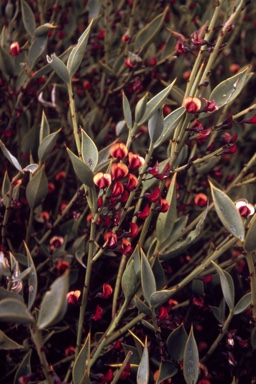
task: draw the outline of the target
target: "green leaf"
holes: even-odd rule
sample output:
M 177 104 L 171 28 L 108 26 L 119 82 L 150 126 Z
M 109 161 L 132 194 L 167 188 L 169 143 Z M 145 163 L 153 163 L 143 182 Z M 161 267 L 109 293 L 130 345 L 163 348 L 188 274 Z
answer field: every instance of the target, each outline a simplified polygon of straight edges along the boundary
M 251 334 L 251 345 L 254 351 L 256 348 L 256 326 L 252 329 Z
M 164 125 L 160 136 L 156 141 L 154 144 L 154 148 L 156 148 L 160 145 L 165 141 L 170 139 L 173 135 L 173 133 L 185 111 L 184 107 L 179 107 L 165 117 L 163 123 Z
M 94 142 L 93 141 L 83 129 L 81 129 L 81 155 L 84 162 L 94 171 L 98 163 L 98 160 L 99 156 L 97 148 Z
M 173 359 L 178 362 L 179 362 L 183 359 L 184 353 L 185 348 L 188 336 L 183 324 L 180 324 L 177 328 L 172 331 L 168 337 L 166 343 L 168 352 L 172 359 Z
M 159 372 L 159 376 L 158 376 L 156 384 L 160 384 L 166 380 L 175 376 L 178 371 L 178 369 L 176 365 L 172 362 L 168 360 L 166 360 L 160 363 Z
M 69 56 L 67 63 L 67 67 L 70 77 L 71 78 L 72 78 L 78 69 L 82 61 L 86 49 L 89 36 L 92 25 L 94 20 L 92 20 L 87 28 L 80 37 L 77 44 L 72 50 Z
M 156 283 L 154 275 L 148 260 L 145 255 L 143 251 L 141 249 L 141 283 L 144 297 L 148 304 L 151 305 L 151 302 L 150 297 L 152 294 L 156 292 Z
M 210 306 L 211 309 L 213 314 L 217 320 L 220 324 L 224 324 L 225 320 L 225 315 L 226 303 L 223 296 L 223 298 L 220 303 L 218 307 L 212 306 Z
M 31 268 L 31 272 L 28 279 L 28 309 L 31 310 L 36 298 L 38 286 L 37 273 L 34 263 L 33 259 L 27 246 L 25 242 L 24 243 L 24 244 L 27 256 L 27 262 L 28 268 Z
M 138 125 L 142 125 L 143 124 L 150 119 L 150 118 L 163 104 L 165 99 L 169 93 L 176 80 L 176 78 L 173 82 L 156 95 L 148 102 L 147 103 L 145 111 L 142 117 L 138 123 Z
M 30 374 L 31 372 L 31 365 L 30 361 L 31 359 L 32 349 L 30 349 L 28 353 L 25 356 L 19 365 L 14 378 L 13 384 L 20 384 L 20 380 L 19 382 L 20 377 L 26 376 Z
M 166 14 L 168 10 L 168 7 L 166 7 L 163 13 L 154 18 L 152 21 L 139 31 L 135 39 L 135 44 L 134 42 L 135 47 L 135 51 L 137 51 L 141 49 L 151 42 L 154 37 L 159 31 L 163 24 L 165 17 Z
M 93 179 L 94 174 L 93 173 L 90 167 L 86 164 L 79 158 L 70 150 L 66 148 L 71 161 L 76 175 L 81 182 L 90 188 L 94 186 Z
M 30 164 L 28 165 L 24 168 L 23 169 L 24 172 L 34 173 L 38 168 L 38 164 Z
M 138 368 L 137 375 L 137 384 L 148 384 L 149 380 L 149 356 L 148 351 L 147 340 L 146 338 L 145 345 L 143 351 L 142 357 Z
M 6 350 L 19 349 L 23 349 L 24 347 L 8 337 L 0 330 L 0 350 Z
M 165 290 L 157 291 L 153 293 L 152 294 L 150 298 L 150 302 L 152 307 L 161 305 L 161 304 L 165 303 L 168 299 L 172 297 L 176 291 L 176 289 L 171 289 L 169 290 Z
M 40 145 L 44 139 L 49 135 L 50 135 L 50 128 L 49 123 L 44 111 L 43 110 L 42 115 L 40 128 L 39 141 Z
M 88 0 L 87 5 L 87 6 L 89 13 L 89 20 L 91 20 L 97 17 L 99 14 L 100 9 L 102 4 L 101 0 Z
M 198 379 L 199 373 L 199 355 L 197 345 L 194 336 L 193 332 L 193 328 L 192 326 L 186 343 L 186 344 L 184 352 L 183 367 L 183 373 L 186 383 L 187 384 L 196 384 Z
M 175 257 L 179 255 L 183 252 L 192 244 L 198 239 L 200 235 L 203 228 L 206 217 L 208 212 L 208 208 L 207 208 L 196 226 L 196 228 L 190 232 L 189 233 L 185 239 L 177 242 L 169 248 L 168 247 L 163 252 L 160 248 L 159 253 L 160 260 L 167 260 L 171 258 Z
M 233 280 L 230 274 L 222 269 L 213 261 L 211 261 L 219 276 L 223 295 L 226 302 L 230 310 L 234 310 L 234 299 L 235 293 Z
M 3 198 L 8 192 L 9 192 L 11 184 L 10 185 L 10 180 L 8 176 L 8 172 L 6 171 L 5 171 L 3 180 L 1 192 Z
M 217 214 L 222 223 L 229 232 L 240 240 L 244 240 L 245 231 L 243 221 L 235 205 L 231 199 L 222 191 L 214 186 L 209 182 L 211 189 L 214 206 Z
M 38 157 L 41 162 L 44 162 L 47 157 L 50 153 L 54 147 L 57 140 L 59 134 L 61 130 L 61 127 L 59 130 L 45 137 L 40 144 L 38 150 Z
M 154 262 L 152 268 L 156 284 L 156 288 L 157 290 L 161 290 L 165 285 L 166 284 L 166 280 L 164 270 L 162 266 L 162 264 L 159 260 L 159 257 L 154 257 Z
M 240 314 L 241 313 L 248 309 L 251 304 L 252 300 L 252 295 L 250 291 L 249 293 L 245 294 L 237 303 L 235 306 L 234 311 L 234 315 Z
M 130 129 L 132 129 L 132 116 L 129 102 L 124 92 L 122 92 L 122 101 L 123 113 L 127 127 Z
M 28 34 L 32 37 L 34 36 L 35 28 L 36 30 L 36 25 L 33 11 L 27 3 L 26 1 L 22 0 L 21 0 L 21 4 L 22 18 L 25 29 Z
M 157 220 L 156 227 L 157 238 L 159 242 L 159 243 L 163 243 L 169 236 L 171 233 L 177 216 L 176 207 L 176 179 L 177 173 L 174 173 L 168 191 L 166 198 L 166 199 L 170 205 L 169 210 L 165 213 L 159 213 Z
M 52 25 L 54 24 L 46 23 L 40 26 L 35 29 L 34 36 L 38 37 L 42 37 L 43 36 L 48 35 L 48 33 L 50 30 L 58 28 L 59 27 Z
M 24 303 L 24 301 L 21 295 L 16 293 L 17 292 L 9 291 L 1 286 L 0 289 L 0 300 L 7 299 L 12 299 L 20 301 L 23 305 Z
M 136 296 L 135 299 L 135 304 L 139 311 L 142 313 L 146 314 L 147 316 L 151 316 L 152 313 L 150 308 Z
M 46 35 L 44 36 L 42 36 L 34 38 L 30 47 L 28 55 L 28 65 L 30 69 L 32 69 L 39 58 L 42 56 L 46 49 L 48 40 L 48 36 Z
M 70 271 L 66 270 L 63 275 L 56 279 L 51 286 L 49 291 L 46 292 L 41 303 L 39 313 L 37 324 L 38 328 L 43 329 L 53 325 L 60 321 L 66 313 L 67 306 L 67 302 L 66 297 L 68 292 L 69 286 L 69 272 Z
M 9 76 L 13 76 L 15 71 L 14 66 L 13 57 L 8 53 L 0 46 L 0 67 L 3 73 L 9 77 Z
M 89 378 L 90 354 L 90 333 L 88 333 L 85 342 L 80 351 L 74 363 L 72 371 L 73 384 L 78 384 L 83 383 L 85 378 L 85 374 L 87 374 Z
M 256 250 L 256 235 L 255 237 L 256 229 L 256 215 L 255 213 L 249 224 L 249 228 L 246 235 L 244 247 L 247 252 L 252 252 Z
M 46 57 L 48 62 L 57 74 L 66 84 L 70 83 L 71 79 L 69 72 L 66 66 L 60 58 L 59 58 L 54 54 L 52 54 L 51 57 L 47 55 Z
M 162 133 L 164 125 L 163 113 L 162 108 L 159 108 L 150 118 L 148 121 L 148 131 L 151 142 L 154 143 L 158 140 Z
M 0 301 L 0 321 L 17 323 L 24 324 L 33 324 L 34 322 L 34 318 L 32 317 L 24 303 L 19 300 L 10 298 L 7 298 Z
M 138 280 L 134 267 L 134 261 L 133 259 L 129 262 L 128 262 L 126 267 L 122 276 L 121 284 L 124 295 L 126 300 L 130 300 L 135 294 L 137 290 L 137 286 Z
M 248 78 L 249 70 L 252 68 L 249 66 L 245 68 L 245 69 L 220 83 L 212 92 L 209 98 L 209 100 L 215 100 L 216 104 L 217 107 L 220 108 L 225 105 L 228 104 L 234 100 L 239 94 L 242 90 Z
M 143 117 L 146 110 L 147 105 L 148 93 L 146 93 L 137 103 L 135 109 L 135 122 L 138 123 Z
M 18 161 L 7 149 L 2 141 L 0 139 L 0 146 L 4 156 L 5 156 L 16 169 L 22 173 L 23 173 L 22 167 L 21 166 Z
M 48 181 L 45 172 L 45 168 L 43 165 L 40 170 L 36 172 L 29 182 L 26 188 L 26 197 L 29 205 L 31 209 L 33 209 L 39 205 L 44 199 L 46 196 L 48 192 Z

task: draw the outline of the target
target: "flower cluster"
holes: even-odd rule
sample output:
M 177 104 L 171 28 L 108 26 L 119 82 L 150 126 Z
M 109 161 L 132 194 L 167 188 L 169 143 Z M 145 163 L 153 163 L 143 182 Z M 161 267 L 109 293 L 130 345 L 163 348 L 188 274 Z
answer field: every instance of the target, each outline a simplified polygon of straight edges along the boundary
M 108 173 L 99 172 L 94 177 L 94 183 L 99 188 L 98 203 L 98 216 L 97 225 L 101 228 L 105 228 L 103 247 L 129 256 L 133 249 L 131 242 L 138 234 L 140 230 L 140 226 L 137 222 L 138 219 L 143 221 L 148 217 L 151 211 L 151 205 L 154 204 L 154 210 L 158 212 L 167 212 L 169 205 L 167 201 L 161 196 L 161 192 L 158 186 L 151 192 L 144 193 L 143 197 L 139 195 L 140 180 L 139 169 L 144 166 L 145 161 L 143 157 L 128 150 L 125 144 L 120 142 L 112 145 L 110 149 L 110 154 L 112 161 Z M 167 165 L 162 173 L 159 172 L 158 163 L 153 167 L 148 167 L 146 173 L 158 179 L 162 179 L 166 178 L 171 174 Z M 132 207 L 131 214 L 126 212 L 129 207 Z M 120 228 L 125 216 L 126 220 Z

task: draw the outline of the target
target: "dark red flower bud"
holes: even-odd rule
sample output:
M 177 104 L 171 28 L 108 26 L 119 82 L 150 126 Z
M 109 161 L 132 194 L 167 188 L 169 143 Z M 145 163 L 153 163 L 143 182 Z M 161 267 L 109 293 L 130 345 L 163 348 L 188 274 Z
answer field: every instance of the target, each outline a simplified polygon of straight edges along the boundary
M 95 321 L 101 320 L 102 319 L 103 309 L 98 305 L 97 305 L 95 314 L 92 316 L 92 319 Z
M 10 46 L 10 54 L 13 56 L 18 56 L 20 53 L 20 46 L 18 42 L 16 41 L 17 42 L 13 42 Z
M 104 246 L 112 248 L 116 246 L 117 244 L 117 235 L 115 233 L 111 232 L 107 232 L 104 236 L 105 243 Z
M 116 197 L 120 196 L 124 192 L 124 188 L 123 184 L 119 181 L 117 181 L 113 186 L 112 192 L 111 195 L 112 197 Z
M 159 200 L 161 193 L 160 189 L 157 185 L 152 193 L 145 193 L 144 196 L 148 198 L 152 203 L 156 203 Z
M 121 252 L 125 255 L 129 255 L 132 251 L 133 249 L 131 244 L 130 241 L 125 238 L 122 238 Z
M 160 203 L 160 212 L 164 213 L 167 212 L 170 206 L 170 205 L 167 201 L 167 200 L 161 198 Z
M 103 299 L 107 299 L 112 295 L 113 289 L 109 284 L 105 283 L 104 283 L 102 287 L 102 292 L 97 294 L 96 297 L 99 297 Z
M 143 220 L 147 218 L 149 216 L 150 212 L 150 208 L 148 204 L 147 204 L 141 212 L 140 210 L 137 214 L 137 217 Z
M 132 174 L 129 174 L 128 177 L 126 188 L 130 191 L 136 188 L 138 184 L 138 180 L 136 176 Z

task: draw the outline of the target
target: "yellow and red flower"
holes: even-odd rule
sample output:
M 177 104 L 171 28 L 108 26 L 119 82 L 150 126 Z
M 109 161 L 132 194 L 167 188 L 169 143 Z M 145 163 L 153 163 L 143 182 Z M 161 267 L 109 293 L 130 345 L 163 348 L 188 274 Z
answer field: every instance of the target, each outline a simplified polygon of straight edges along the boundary
M 107 173 L 99 172 L 93 178 L 93 180 L 97 187 L 101 189 L 104 189 L 110 186 L 111 182 L 111 175 Z
M 117 143 L 113 144 L 110 148 L 110 152 L 109 152 L 111 157 L 118 159 L 122 159 L 126 157 L 128 153 L 128 150 L 125 144 L 121 142 L 122 143 Z

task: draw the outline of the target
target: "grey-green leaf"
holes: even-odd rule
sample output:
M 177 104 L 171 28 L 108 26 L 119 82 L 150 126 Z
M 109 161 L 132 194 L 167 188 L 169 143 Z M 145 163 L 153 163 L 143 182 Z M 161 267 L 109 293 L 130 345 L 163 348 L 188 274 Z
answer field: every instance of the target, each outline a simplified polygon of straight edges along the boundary
M 46 116 L 44 111 L 43 110 L 42 115 L 40 127 L 39 140 L 40 145 L 44 139 L 50 134 L 50 128 L 47 117 Z
M 233 310 L 234 308 L 235 291 L 234 286 L 233 280 L 230 274 L 221 268 L 213 261 L 212 262 L 220 278 L 220 281 L 223 295 L 226 302 L 230 310 Z
M 53 325 L 60 321 L 66 313 L 67 305 L 67 301 L 66 297 L 68 292 L 69 286 L 69 272 L 70 271 L 66 270 L 63 275 L 56 279 L 51 286 L 49 291 L 47 291 L 43 298 L 40 306 L 38 319 L 37 323 L 38 329 L 43 329 Z
M 32 317 L 24 303 L 19 300 L 10 298 L 8 298 L 0 301 L 0 321 L 10 322 L 24 324 L 33 324 L 34 322 L 34 318 Z
M 210 184 L 214 205 L 217 214 L 222 223 L 229 232 L 240 240 L 244 241 L 245 231 L 243 221 L 235 205 L 231 199 L 222 191 L 214 186 L 209 182 Z
M 40 144 L 38 150 L 38 157 L 41 162 L 44 162 L 47 157 L 50 153 L 54 147 L 57 140 L 59 134 L 61 130 L 61 127 L 59 130 L 45 137 Z
M 138 123 L 138 125 L 140 125 L 144 123 L 150 119 L 150 118 L 155 112 L 157 110 L 163 105 L 165 99 L 168 95 L 170 91 L 176 80 L 176 78 L 173 82 L 156 95 L 148 102 L 147 103 L 145 111 L 141 119 Z
M 21 166 L 18 161 L 7 149 L 2 141 L 0 139 L 0 146 L 4 156 L 5 156 L 16 169 L 22 173 L 23 173 L 22 167 Z
M 141 283 L 144 297 L 148 304 L 151 305 L 150 296 L 154 293 L 156 292 L 156 284 L 154 275 L 151 267 L 150 264 L 143 251 L 141 249 Z
M 31 8 L 26 1 L 22 0 L 21 0 L 21 4 L 22 18 L 25 29 L 30 36 L 33 37 L 35 32 L 36 26 L 34 15 L 34 14 Z
M 256 215 L 255 213 L 249 224 L 249 228 L 246 235 L 244 247 L 246 251 L 251 252 L 256 250 L 256 235 L 255 237 L 256 231 Z
M 66 66 L 60 58 L 59 58 L 54 54 L 52 54 L 51 57 L 47 55 L 46 57 L 48 62 L 60 78 L 67 84 L 69 84 L 71 80 L 71 78 L 68 70 Z
M 7 336 L 0 330 L 0 350 L 6 350 L 19 349 L 23 349 L 23 346 L 17 343 L 13 340 L 11 339 Z
M 159 384 L 170 378 L 172 378 L 178 372 L 178 368 L 177 367 L 173 362 L 169 360 L 166 360 L 160 363 L 159 372 L 160 370 L 157 380 L 156 384 Z
M 176 290 L 175 289 L 171 289 L 169 290 L 165 290 L 157 291 L 153 293 L 152 294 L 150 298 L 150 302 L 152 307 L 157 306 L 158 306 L 164 303 L 175 294 Z
M 248 309 L 251 304 L 252 300 L 252 295 L 250 291 L 249 293 L 245 294 L 237 303 L 235 306 L 234 311 L 234 315 L 240 314 L 241 313 Z
M 180 324 L 177 328 L 172 331 L 168 337 L 166 343 L 168 352 L 172 358 L 173 359 L 178 362 L 179 362 L 183 359 L 184 353 L 185 348 L 188 336 L 183 324 Z
M 90 350 L 90 332 L 86 338 L 85 342 L 80 351 L 74 363 L 72 373 L 73 383 L 75 384 L 79 384 L 84 381 L 82 381 L 86 372 L 89 368 Z
M 122 102 L 123 112 L 124 118 L 128 128 L 131 129 L 132 129 L 132 117 L 130 105 L 128 100 L 124 92 L 122 92 Z
M 81 63 L 86 49 L 89 36 L 90 32 L 93 22 L 93 20 L 92 20 L 87 28 L 80 37 L 77 44 L 72 50 L 69 56 L 67 63 L 67 67 L 70 77 L 70 78 L 75 74 L 79 67 Z
M 82 128 L 81 131 L 81 153 L 83 161 L 94 171 L 98 163 L 98 160 L 99 156 L 97 148 L 94 142 L 89 136 Z
M 25 356 L 19 365 L 19 366 L 15 374 L 13 384 L 20 384 L 20 380 L 19 382 L 20 377 L 29 375 L 31 372 L 31 364 L 30 360 L 31 360 L 32 349 L 30 349 L 28 353 Z
M 148 131 L 151 142 L 154 143 L 158 140 L 162 133 L 164 125 L 163 113 L 162 108 L 159 108 L 150 118 L 148 122 Z
M 35 300 L 37 293 L 38 285 L 37 274 L 33 259 L 27 246 L 25 242 L 24 243 L 24 244 L 27 256 L 27 262 L 28 268 L 31 268 L 31 272 L 28 279 L 28 308 L 30 311 L 32 307 L 35 301 Z
M 215 100 L 216 104 L 217 107 L 220 108 L 234 100 L 242 90 L 248 78 L 249 72 L 251 68 L 252 67 L 248 66 L 240 72 L 229 78 L 220 83 L 212 92 L 209 98 L 209 100 Z
M 37 37 L 41 37 L 47 35 L 48 33 L 51 29 L 55 29 L 59 27 L 52 25 L 54 24 L 46 23 L 42 25 L 41 25 L 35 29 L 34 35 Z
M 36 207 L 43 201 L 46 196 L 48 192 L 48 181 L 45 172 L 45 168 L 43 165 L 40 170 L 36 172 L 29 182 L 26 189 L 26 197 L 29 205 L 32 210 Z
M 137 375 L 137 384 L 148 384 L 149 380 L 149 356 L 148 352 L 147 339 L 146 339 L 145 343 L 141 360 L 138 368 Z
M 122 276 L 121 284 L 124 295 L 126 300 L 130 300 L 135 294 L 137 290 L 137 283 L 138 281 L 134 267 L 134 261 L 133 259 L 129 262 L 128 262 L 126 267 Z
M 30 69 L 32 69 L 39 58 L 42 56 L 46 49 L 48 38 L 47 34 L 43 36 L 37 37 L 36 36 L 33 40 L 29 50 L 28 57 L 28 65 Z
M 93 178 L 94 175 L 90 167 L 86 164 L 79 158 L 70 150 L 67 147 L 68 154 L 70 158 L 75 172 L 80 181 L 84 184 L 89 187 L 94 187 Z
M 175 129 L 183 115 L 184 115 L 185 111 L 184 107 L 179 107 L 165 117 L 163 122 L 164 124 L 163 129 L 160 136 L 154 144 L 154 148 L 156 148 L 160 145 L 166 140 L 170 139 L 172 136 Z
M 192 326 L 186 343 L 186 344 L 184 352 L 183 367 L 183 372 L 186 383 L 187 384 L 196 384 L 198 379 L 199 373 L 199 355 L 197 345 L 194 336 L 193 332 L 193 328 Z

